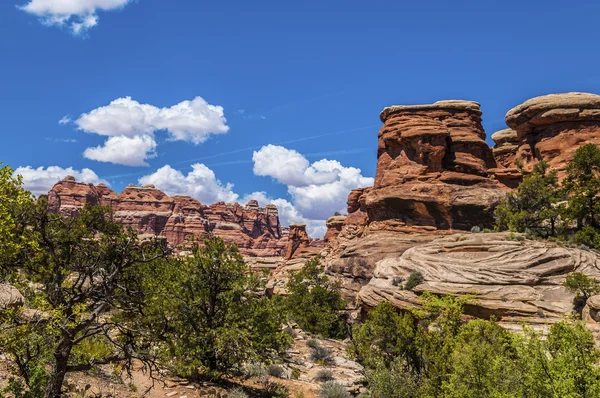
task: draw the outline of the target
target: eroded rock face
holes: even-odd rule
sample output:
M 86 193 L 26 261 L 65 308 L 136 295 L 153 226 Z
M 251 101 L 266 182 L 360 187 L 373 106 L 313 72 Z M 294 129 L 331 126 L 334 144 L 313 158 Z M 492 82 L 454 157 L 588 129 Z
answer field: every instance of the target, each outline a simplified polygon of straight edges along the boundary
M 560 177 L 564 176 L 566 164 L 571 160 L 577 148 L 587 143 L 600 144 L 600 96 L 588 93 L 565 93 L 561 94 L 552 94 L 531 99 L 512 109 L 506 114 L 506 122 L 509 127 L 517 132 L 519 140 L 519 147 L 515 157 L 522 162 L 525 170 L 530 171 L 535 163 L 541 160 L 546 160 L 552 168 L 557 169 Z
M 481 122 L 481 111 L 478 103 L 469 101 L 441 101 L 430 105 L 396 106 L 385 108 L 380 117 L 384 124 L 379 133 L 378 160 L 374 186 L 364 197 L 369 223 L 393 220 L 396 225 L 427 227 L 443 230 L 458 229 L 467 230 L 476 225 L 489 227 L 493 222 L 493 209 L 503 199 L 508 188 L 500 182 L 488 177 L 488 170 L 497 166 L 490 147 L 485 143 L 485 134 Z
M 279 221 L 277 206 L 269 205 L 261 209 L 256 201 L 250 201 L 247 205 L 218 203 L 207 206 L 190 197 L 182 196 L 169 196 L 151 185 L 141 187 L 129 184 L 119 195 L 102 184 L 97 186 L 77 182 L 71 177 L 67 177 L 55 185 L 48 194 L 48 205 L 51 210 L 70 216 L 74 215 L 86 204 L 110 206 L 114 212 L 115 220 L 136 230 L 140 233 L 166 237 L 170 244 L 174 246 L 185 245 L 189 239 L 202 237 L 210 233 L 223 238 L 226 242 L 237 244 L 242 254 L 249 256 L 282 256 L 285 251 L 287 240 Z
M 470 294 L 476 298 L 465 308 L 466 314 L 487 318 L 491 316 L 506 324 L 516 324 L 522 321 L 541 324 L 560 320 L 573 310 L 573 294 L 568 292 L 562 285 L 569 272 L 581 272 L 595 278 L 600 278 L 600 258 L 595 252 L 563 247 L 550 242 L 513 240 L 508 233 L 453 234 L 406 250 L 400 257 L 383 259 L 377 263 L 373 279 L 359 291 L 359 301 L 365 309 L 371 308 L 384 301 L 389 301 L 400 309 L 419 305 L 417 293 L 426 291 L 438 294 L 463 295 Z M 413 272 L 420 272 L 424 278 L 424 282 L 411 291 L 402 289 L 402 282 Z

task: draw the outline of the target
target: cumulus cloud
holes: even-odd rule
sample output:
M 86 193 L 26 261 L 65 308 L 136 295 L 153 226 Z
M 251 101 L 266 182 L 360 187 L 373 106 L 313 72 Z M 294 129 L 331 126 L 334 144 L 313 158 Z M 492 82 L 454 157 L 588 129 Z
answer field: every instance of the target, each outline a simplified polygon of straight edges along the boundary
M 363 176 L 360 169 L 341 165 L 338 161 L 323 159 L 311 164 L 305 157 L 296 151 L 279 146 L 268 145 L 255 152 L 253 156 L 254 166 L 254 174 L 262 176 L 269 176 L 281 183 L 286 185 L 294 206 L 302 217 L 312 220 L 324 220 L 336 212 L 345 212 L 347 196 L 352 189 L 373 185 L 373 178 Z
M 23 186 L 37 196 L 47 193 L 58 181 L 62 180 L 65 176 L 70 175 L 75 177 L 77 181 L 95 184 L 103 183 L 108 185 L 108 182 L 99 178 L 95 172 L 87 168 L 82 169 L 81 171 L 73 169 L 72 167 L 66 168 L 55 166 L 32 168 L 31 166 L 17 167 L 14 173 L 23 177 Z
M 68 26 L 75 35 L 82 34 L 90 28 L 98 25 L 98 11 L 107 11 L 119 9 L 128 4 L 132 0 L 30 0 L 27 4 L 17 7 L 24 11 L 39 17 L 43 24 L 53 26 Z
M 146 160 L 156 157 L 156 150 L 157 144 L 153 137 L 148 135 L 141 135 L 130 138 L 126 136 L 117 136 L 111 137 L 101 146 L 93 148 L 87 148 L 84 152 L 84 157 L 93 160 L 131 166 L 148 166 Z
M 309 161 L 297 151 L 288 149 L 284 147 L 270 144 L 253 153 L 254 174 L 261 176 L 269 176 L 275 179 L 282 184 L 294 186 L 305 186 L 313 184 L 322 184 L 331 183 L 337 180 L 339 171 L 331 168 L 315 168 L 316 163 L 310 166 Z
M 181 171 L 175 169 L 168 165 L 166 165 L 153 173 L 140 178 L 139 183 L 143 185 L 152 184 L 169 195 L 185 195 L 193 197 L 206 204 L 210 204 L 221 201 L 229 203 L 238 201 L 239 195 L 233 192 L 233 184 L 229 183 L 224 184 L 216 178 L 215 173 L 209 168 L 203 164 L 194 164 L 191 171 L 184 175 Z
M 167 131 L 169 140 L 178 141 L 185 141 L 197 144 L 204 142 L 213 134 L 224 134 L 229 130 L 222 107 L 210 104 L 201 97 L 196 97 L 192 100 L 183 101 L 173 106 L 160 108 L 149 104 L 142 104 L 128 96 L 114 100 L 107 105 L 83 114 L 74 122 L 79 130 L 90 133 L 109 137 L 103 146 L 87 149 L 83 155 L 90 159 L 130 166 L 142 166 L 147 165 L 146 160 L 155 157 L 156 149 L 155 133 L 159 131 Z
M 115 99 L 109 105 L 103 106 L 81 115 L 75 122 L 80 130 L 105 136 L 125 136 L 130 137 L 142 134 L 151 134 L 160 130 L 166 130 L 172 140 L 179 140 L 191 142 L 198 144 L 207 140 L 211 134 L 223 134 L 229 130 L 222 107 L 209 104 L 202 97 L 196 97 L 192 100 L 187 100 L 170 107 L 159 108 L 148 104 L 142 104 L 129 97 Z

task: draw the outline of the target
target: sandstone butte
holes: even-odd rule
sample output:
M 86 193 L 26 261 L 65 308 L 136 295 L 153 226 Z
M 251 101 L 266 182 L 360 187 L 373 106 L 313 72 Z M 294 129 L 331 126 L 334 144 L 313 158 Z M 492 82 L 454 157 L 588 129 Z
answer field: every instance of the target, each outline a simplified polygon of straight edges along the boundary
M 393 106 L 385 108 L 380 116 L 383 125 L 378 135 L 378 157 L 374 186 L 353 190 L 348 197 L 348 215 L 343 219 L 331 219 L 325 260 L 327 272 L 341 281 L 344 295 L 355 307 L 359 316 L 383 301 L 389 301 L 400 309 L 419 305 L 418 295 L 425 291 L 450 295 L 471 294 L 475 299 L 465 308 L 468 315 L 483 317 L 493 316 L 506 326 L 520 329 L 520 322 L 524 321 L 542 328 L 571 312 L 573 295 L 560 286 L 569 272 L 578 271 L 600 279 L 600 256 L 593 250 L 573 248 L 550 242 L 526 240 L 507 233 L 470 233 L 471 227 L 492 227 L 494 207 L 521 181 L 522 175 L 516 167 L 519 162 L 527 173 L 537 161 L 546 160 L 563 175 L 565 166 L 579 146 L 589 142 L 600 144 L 600 96 L 581 93 L 566 93 L 534 98 L 510 110 L 505 118 L 509 128 L 491 135 L 496 145 L 492 148 L 486 145 L 479 104 L 469 101 L 442 101 L 427 105 Z M 600 320 L 600 297 L 590 301 L 584 311 L 584 318 L 592 324 Z M 421 272 L 425 281 L 411 291 L 402 289 L 402 283 L 412 272 Z
M 295 249 L 299 246 L 288 242 L 288 229 L 280 225 L 277 206 L 271 204 L 262 209 L 254 199 L 245 205 L 220 203 L 205 205 L 190 197 L 184 196 L 168 196 L 151 185 L 141 187 L 129 184 L 119 195 L 101 183 L 97 186 L 76 182 L 73 177 L 67 176 L 48 192 L 48 203 L 51 210 L 71 216 L 87 203 L 112 207 L 115 220 L 138 231 L 142 235 L 153 235 L 165 237 L 172 246 L 177 247 L 186 244 L 190 238 L 201 238 L 209 233 L 221 237 L 228 243 L 235 243 L 239 247 L 242 254 L 253 257 L 293 256 L 294 252 L 286 253 L 286 248 Z M 298 236 L 297 225 L 291 232 L 293 236 Z M 312 243 L 308 240 L 307 246 Z

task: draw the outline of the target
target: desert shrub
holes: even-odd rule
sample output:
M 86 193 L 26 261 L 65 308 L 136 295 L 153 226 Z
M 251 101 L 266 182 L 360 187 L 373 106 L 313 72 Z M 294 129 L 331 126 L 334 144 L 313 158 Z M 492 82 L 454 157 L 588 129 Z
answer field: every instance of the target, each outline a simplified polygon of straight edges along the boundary
M 280 383 L 274 382 L 267 380 L 264 384 L 264 388 L 267 394 L 272 398 L 286 398 L 290 396 L 290 392 L 288 388 L 284 385 Z
M 471 229 L 471 233 L 479 233 L 481 232 L 481 228 L 478 226 L 473 226 Z
M 329 348 L 320 346 L 318 346 L 313 348 L 310 355 L 310 359 L 315 362 L 322 363 L 330 363 L 332 362 L 331 351 Z
M 293 367 L 291 373 L 291 378 L 295 380 L 298 380 L 300 378 L 301 374 L 301 373 L 300 369 Z
M 320 395 L 321 398 L 350 398 L 351 395 L 346 389 L 343 385 L 331 381 L 325 383 L 321 386 Z
M 306 343 L 307 346 L 311 348 L 315 348 L 320 346 L 319 340 L 312 338 L 313 339 L 309 339 Z
M 270 365 L 267 369 L 267 373 L 268 375 L 273 377 L 282 378 L 285 372 L 285 370 L 281 365 L 273 364 L 274 365 Z
M 334 372 L 329 369 L 322 369 L 317 372 L 315 379 L 318 382 L 326 382 L 334 380 Z
M 404 289 L 407 290 L 411 290 L 413 289 L 424 281 L 423 275 L 419 272 L 412 272 L 407 279 L 404 285 Z
M 334 338 L 344 338 L 347 333 L 345 315 L 344 311 L 346 304 L 341 295 L 339 282 L 332 280 L 325 275 L 324 268 L 320 262 L 320 257 L 318 256 L 307 262 L 299 272 L 292 272 L 287 284 L 288 295 L 284 300 L 289 313 L 302 329 L 308 332 Z
M 263 377 L 267 375 L 267 371 L 265 367 L 262 363 L 258 362 L 252 362 L 254 363 L 249 363 L 245 365 L 245 375 L 250 378 L 259 378 Z
M 228 397 L 229 398 L 247 398 L 249 397 L 247 393 L 242 389 L 238 387 L 232 390 L 228 391 L 227 395 Z

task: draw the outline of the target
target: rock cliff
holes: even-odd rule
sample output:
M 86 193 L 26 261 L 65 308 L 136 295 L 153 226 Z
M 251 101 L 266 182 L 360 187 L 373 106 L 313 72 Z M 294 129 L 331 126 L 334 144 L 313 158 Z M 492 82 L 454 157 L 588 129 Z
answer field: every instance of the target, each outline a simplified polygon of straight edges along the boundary
M 48 193 L 48 204 L 50 209 L 70 216 L 76 214 L 81 207 L 86 204 L 109 206 L 113 209 L 115 220 L 136 230 L 141 234 L 149 234 L 166 237 L 172 246 L 185 245 L 190 238 L 201 237 L 208 233 L 221 237 L 227 242 L 237 244 L 242 254 L 249 256 L 284 256 L 288 241 L 284 228 L 280 225 L 277 207 L 269 204 L 264 208 L 260 208 L 254 199 L 243 206 L 237 203 L 229 204 L 221 202 L 209 205 L 205 205 L 190 197 L 182 196 L 169 196 L 151 185 L 141 187 L 129 184 L 119 195 L 103 185 L 94 186 L 78 182 L 72 177 L 67 177 L 55 185 Z

